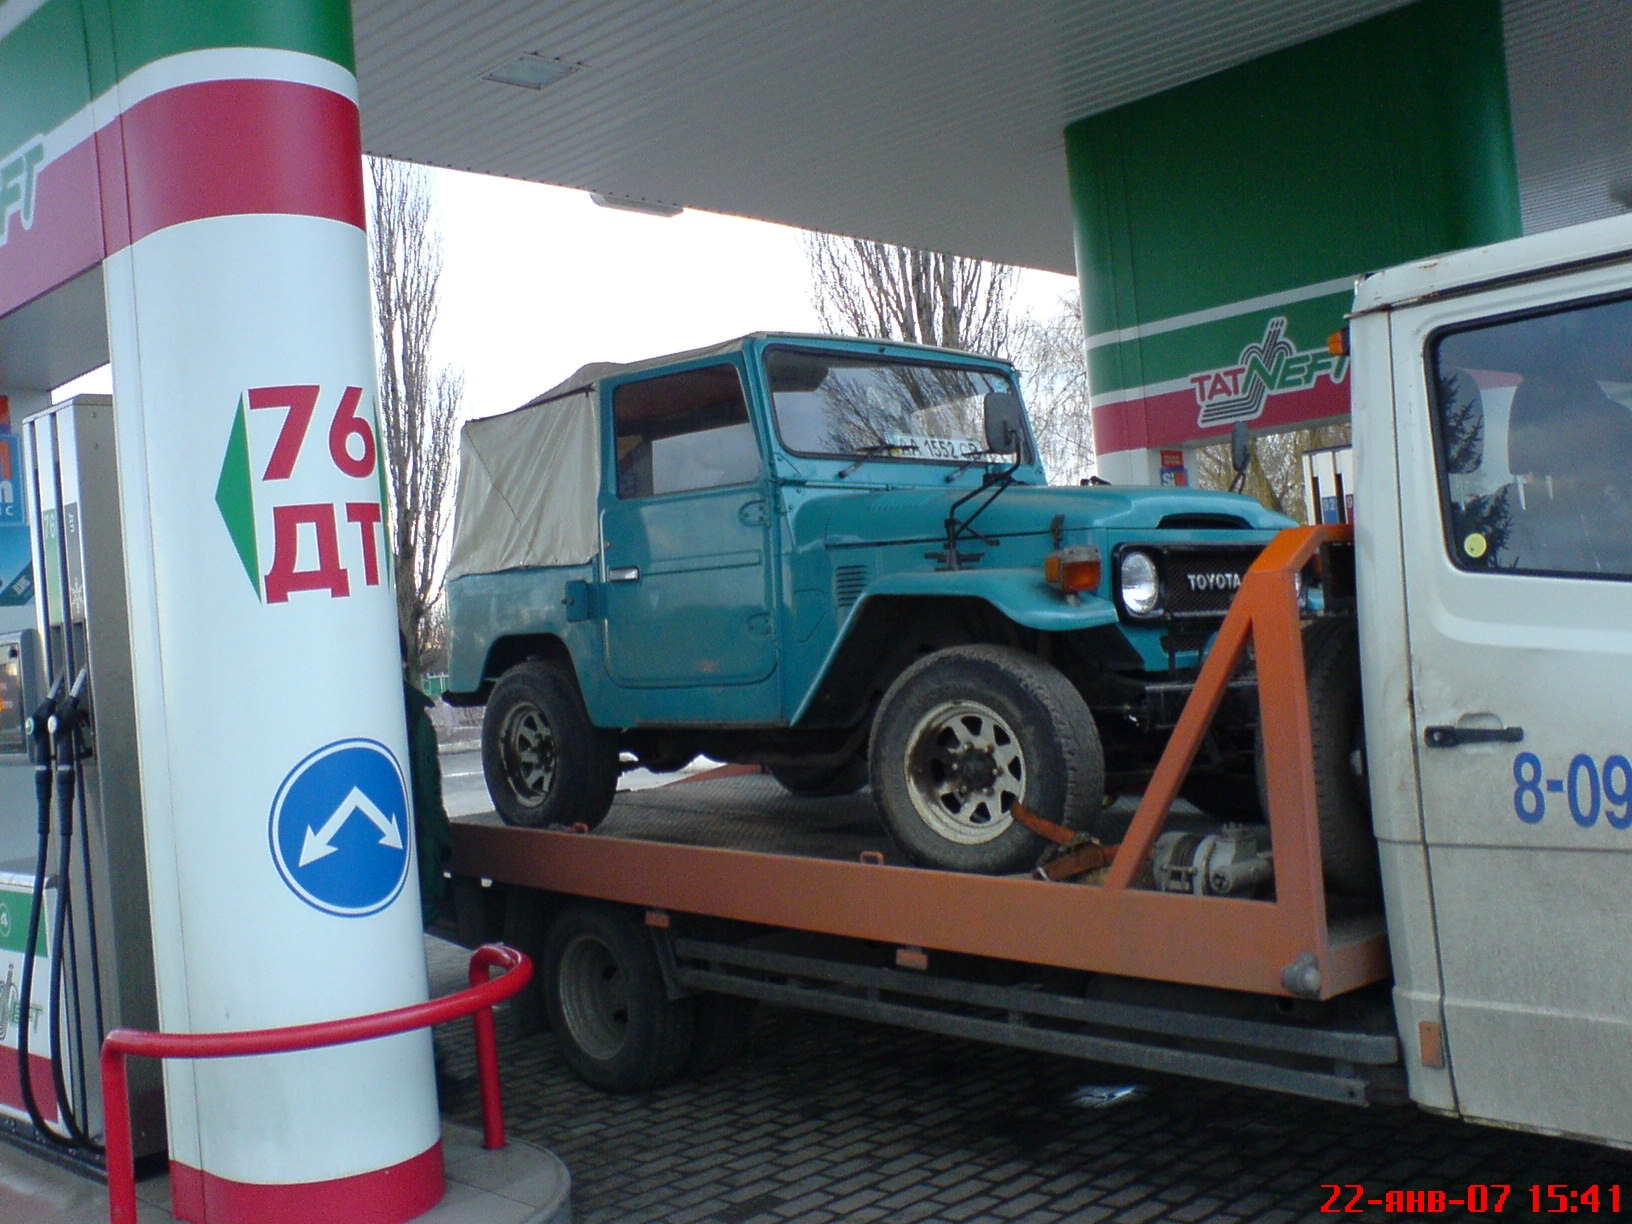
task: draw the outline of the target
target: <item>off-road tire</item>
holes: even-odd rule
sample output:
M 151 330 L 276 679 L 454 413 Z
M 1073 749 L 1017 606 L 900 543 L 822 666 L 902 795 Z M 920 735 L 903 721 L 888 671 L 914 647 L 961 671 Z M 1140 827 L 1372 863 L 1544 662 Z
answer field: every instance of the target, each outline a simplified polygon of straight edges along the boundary
M 668 997 L 651 935 L 635 912 L 614 906 L 579 902 L 564 907 L 553 920 L 542 954 L 546 1013 L 561 1057 L 578 1077 L 591 1086 L 612 1093 L 634 1093 L 660 1087 L 678 1078 L 691 1050 L 694 1030 L 694 999 Z
M 487 702 L 482 731 L 482 762 L 488 790 L 499 816 L 508 824 L 526 827 L 581 824 L 594 828 L 610 808 L 620 770 L 615 736 L 591 725 L 575 677 L 563 663 L 530 659 L 509 669 L 496 683 Z
M 795 796 L 810 798 L 823 798 L 850 795 L 868 784 L 869 776 L 868 764 L 864 755 L 860 754 L 839 765 L 784 765 L 766 766 L 766 771 L 785 789 Z
M 1371 823 L 1370 799 L 1365 769 L 1363 710 L 1357 624 L 1353 616 L 1325 616 L 1306 624 L 1302 633 L 1310 717 L 1311 749 L 1324 881 L 1329 893 L 1371 901 L 1381 896 L 1379 854 Z M 1270 808 L 1261 728 L 1258 751 L 1260 800 L 1266 814 Z M 1273 711 L 1264 711 L 1260 717 L 1273 717 Z
M 1046 819 L 1080 828 L 1099 809 L 1104 787 L 1104 757 L 1093 719 L 1081 695 L 1061 673 L 1034 656 L 1007 646 L 967 645 L 935 651 L 907 668 L 888 689 L 875 716 L 869 754 L 873 794 L 892 837 L 909 857 L 932 868 L 993 874 L 1029 870 L 1046 843 L 1007 814 L 1016 800 Z

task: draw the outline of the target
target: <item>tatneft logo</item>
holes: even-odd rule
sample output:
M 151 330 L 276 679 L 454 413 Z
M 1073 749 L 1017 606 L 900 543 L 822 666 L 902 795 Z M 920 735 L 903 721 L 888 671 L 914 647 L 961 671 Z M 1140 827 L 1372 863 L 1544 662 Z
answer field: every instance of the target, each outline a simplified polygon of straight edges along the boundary
M 1323 376 L 1335 385 L 1341 383 L 1346 375 L 1347 357 L 1336 355 L 1324 348 L 1299 350 L 1286 335 L 1288 320 L 1280 315 L 1268 320 L 1263 338 L 1242 348 L 1236 365 L 1197 374 L 1190 378 L 1200 409 L 1196 423 L 1201 429 L 1257 419 L 1262 414 L 1269 395 L 1310 389 Z
M 35 209 L 37 172 L 45 157 L 43 136 L 36 136 L 0 161 L 0 247 L 6 243 L 12 215 L 20 217 L 23 229 L 32 228 Z

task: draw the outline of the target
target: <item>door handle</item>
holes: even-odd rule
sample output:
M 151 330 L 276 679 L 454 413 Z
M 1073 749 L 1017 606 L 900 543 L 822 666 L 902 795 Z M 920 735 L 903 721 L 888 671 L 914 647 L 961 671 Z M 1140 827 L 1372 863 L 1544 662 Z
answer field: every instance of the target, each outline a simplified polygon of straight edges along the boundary
M 1466 744 L 1501 742 L 1515 743 L 1522 742 L 1524 735 L 1523 728 L 1518 726 L 1489 728 L 1479 727 L 1461 727 L 1450 725 L 1435 725 L 1424 728 L 1424 739 L 1427 746 L 1438 748 L 1451 748 Z
M 640 580 L 641 575 L 639 567 L 635 566 L 608 568 L 606 581 L 610 583 L 635 582 Z

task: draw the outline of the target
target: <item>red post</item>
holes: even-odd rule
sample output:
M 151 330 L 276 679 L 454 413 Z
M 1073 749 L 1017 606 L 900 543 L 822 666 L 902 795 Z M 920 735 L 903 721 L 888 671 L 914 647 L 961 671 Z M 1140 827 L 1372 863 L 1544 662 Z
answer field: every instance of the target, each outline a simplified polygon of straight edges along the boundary
M 101 1055 L 110 1215 L 111 1224 L 138 1224 L 125 1062 L 127 1054 L 158 1058 L 225 1058 L 285 1052 L 370 1040 L 474 1014 L 484 1120 L 484 1146 L 491 1149 L 505 1145 L 492 1006 L 517 994 L 532 977 L 532 961 L 521 952 L 502 945 L 487 944 L 476 949 L 470 961 L 469 988 L 443 998 L 371 1015 L 273 1029 L 211 1033 L 154 1033 L 116 1028 L 104 1041 Z M 489 970 L 497 966 L 505 971 L 499 979 L 489 980 Z
M 473 1013 L 473 1022 L 483 1116 L 484 1146 L 491 1151 L 505 1146 L 505 1138 L 494 1019 L 491 1006 L 485 1006 Z M 475 950 L 470 962 L 469 977 L 471 989 L 477 989 L 488 983 L 490 967 L 507 965 L 504 954 L 517 955 L 510 950 L 486 945 Z
M 124 1051 L 110 1041 L 105 1042 L 100 1056 L 105 1125 L 105 1152 L 111 1224 L 137 1224 L 138 1216 Z

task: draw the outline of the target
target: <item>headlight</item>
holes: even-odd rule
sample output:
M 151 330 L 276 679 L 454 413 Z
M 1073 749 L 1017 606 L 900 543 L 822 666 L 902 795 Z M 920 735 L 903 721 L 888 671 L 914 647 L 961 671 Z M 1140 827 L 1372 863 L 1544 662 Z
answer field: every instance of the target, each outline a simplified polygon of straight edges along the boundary
M 1148 617 L 1159 610 L 1160 590 L 1158 570 L 1154 558 L 1146 551 L 1130 550 L 1122 554 L 1118 564 L 1118 589 L 1122 604 L 1129 614 L 1136 617 Z

